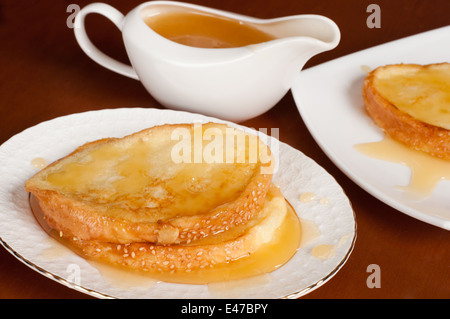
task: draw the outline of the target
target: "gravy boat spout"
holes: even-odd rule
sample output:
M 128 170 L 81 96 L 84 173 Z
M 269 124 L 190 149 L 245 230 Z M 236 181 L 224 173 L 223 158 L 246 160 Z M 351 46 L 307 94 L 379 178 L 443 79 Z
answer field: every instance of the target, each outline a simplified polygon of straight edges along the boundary
M 82 26 L 74 31 L 79 44 L 86 54 L 98 63 L 111 70 L 140 81 L 151 95 L 163 105 L 169 108 L 200 113 L 236 122 L 241 122 L 259 115 L 269 110 L 287 93 L 301 69 L 312 56 L 336 47 L 340 40 L 340 33 L 336 24 L 328 18 L 317 15 L 301 15 L 270 19 L 260 19 L 192 4 L 172 1 L 150 1 L 140 5 L 124 16 L 111 6 L 100 3 L 91 4 L 80 11 L 75 22 Z M 198 47 L 184 43 L 180 43 L 158 31 L 155 20 L 167 17 L 166 21 L 180 21 L 170 17 L 171 14 L 190 14 L 207 16 L 239 25 L 246 25 L 267 35 L 267 40 L 228 47 Z M 97 49 L 89 40 L 84 29 L 84 17 L 90 13 L 100 13 L 110 19 L 122 32 L 124 42 L 132 67 L 109 58 Z M 239 34 L 241 33 L 226 29 L 223 34 Z
M 258 24 L 258 28 L 274 36 L 274 40 L 249 46 L 253 51 L 269 64 L 267 68 L 272 68 L 271 73 L 266 75 L 274 78 L 272 84 L 278 86 L 279 94 L 284 95 L 291 87 L 295 79 L 306 63 L 314 56 L 323 52 L 334 49 L 340 43 L 340 31 L 336 24 L 331 20 L 325 17 L 317 15 L 298 15 L 274 19 L 266 20 L 261 20 Z

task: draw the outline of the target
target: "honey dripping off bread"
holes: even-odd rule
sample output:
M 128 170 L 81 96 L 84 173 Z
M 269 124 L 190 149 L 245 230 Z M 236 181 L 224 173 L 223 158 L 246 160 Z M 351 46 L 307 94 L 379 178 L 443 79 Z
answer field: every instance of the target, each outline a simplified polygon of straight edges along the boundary
M 220 124 L 208 123 L 203 125 L 189 124 L 178 124 L 157 126 L 120 138 L 107 138 L 82 145 L 70 154 L 46 167 L 27 181 L 25 187 L 37 199 L 41 211 L 50 227 L 63 234 L 66 238 L 103 243 L 125 244 L 134 243 L 177 244 L 187 243 L 237 227 L 244 229 L 256 225 L 264 216 L 263 205 L 272 180 L 273 160 L 269 149 L 257 136 Z M 224 142 L 220 150 L 225 154 L 235 154 L 231 162 L 221 161 L 211 163 L 174 161 L 173 155 L 184 155 L 177 147 L 181 145 L 180 139 L 174 138 L 180 134 L 188 137 L 188 147 L 194 147 L 195 137 L 200 134 L 201 149 L 206 150 L 212 141 L 202 136 L 210 131 L 225 138 L 231 129 L 238 142 L 230 145 Z M 252 153 L 255 145 L 258 151 Z
M 264 245 L 271 241 L 277 229 L 282 224 L 287 213 L 287 204 L 279 189 L 272 185 L 268 193 L 267 198 L 262 209 L 263 217 L 257 224 L 244 231 L 240 230 L 236 231 L 232 230 L 216 236 L 211 236 L 206 240 L 200 240 L 194 241 L 189 244 L 157 245 L 139 242 L 122 245 L 104 242 L 77 240 L 69 239 L 72 247 L 80 251 L 82 255 L 98 261 L 139 271 L 176 272 L 188 272 L 220 265 L 251 255 Z
M 427 65 L 405 64 L 389 65 L 377 68 L 366 77 L 363 87 L 363 96 L 367 112 L 378 126 L 384 130 L 387 135 L 413 149 L 422 151 L 439 158 L 450 160 L 450 63 L 445 63 Z

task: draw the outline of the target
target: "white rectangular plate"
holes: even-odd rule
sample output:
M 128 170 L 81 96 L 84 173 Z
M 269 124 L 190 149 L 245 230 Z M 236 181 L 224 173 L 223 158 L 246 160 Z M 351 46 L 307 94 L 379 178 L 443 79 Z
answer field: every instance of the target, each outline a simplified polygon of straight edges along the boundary
M 309 69 L 302 71 L 292 89 L 293 95 L 300 113 L 306 125 L 316 141 L 330 158 L 347 176 L 372 195 L 394 208 L 417 219 L 450 231 L 450 181 L 441 181 L 430 197 L 422 200 L 412 200 L 394 186 L 405 185 L 409 182 L 410 172 L 408 168 L 402 165 L 374 159 L 361 154 L 353 147 L 357 144 L 379 141 L 383 138 L 383 134 L 379 128 L 375 126 L 364 110 L 364 104 L 361 92 L 365 74 L 362 69 L 366 67 L 373 69 L 381 65 L 404 63 L 427 64 L 445 62 L 450 62 L 450 26 L 434 30 L 384 44 L 345 56 Z

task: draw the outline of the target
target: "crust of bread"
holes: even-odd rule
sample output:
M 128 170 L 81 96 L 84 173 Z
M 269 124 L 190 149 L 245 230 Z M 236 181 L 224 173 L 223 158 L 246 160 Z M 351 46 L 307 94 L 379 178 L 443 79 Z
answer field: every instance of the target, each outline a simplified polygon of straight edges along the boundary
M 380 67 L 374 70 L 365 78 L 362 91 L 366 110 L 376 125 L 380 127 L 389 136 L 413 149 L 422 151 L 428 153 L 433 156 L 449 160 L 450 158 L 450 131 L 444 128 L 426 123 L 400 110 L 385 97 L 380 92 L 374 83 L 377 76 L 384 76 L 387 72 L 396 73 L 401 73 L 409 69 L 414 68 L 439 67 L 446 64 L 436 64 L 427 66 L 423 66 L 414 64 L 399 64 Z
M 287 213 L 287 204 L 278 187 L 272 185 L 269 191 L 262 211 L 264 216 L 258 223 L 237 236 L 226 240 L 221 239 L 215 243 L 213 238 L 209 244 L 199 244 L 193 243 L 189 245 L 178 244 L 172 245 L 154 245 L 150 243 L 133 243 L 121 245 L 96 241 L 74 240 L 69 238 L 72 247 L 86 258 L 118 266 L 122 266 L 128 269 L 143 271 L 176 272 L 186 272 L 229 262 L 250 255 L 256 251 L 263 245 L 271 241 L 276 231 L 281 225 Z

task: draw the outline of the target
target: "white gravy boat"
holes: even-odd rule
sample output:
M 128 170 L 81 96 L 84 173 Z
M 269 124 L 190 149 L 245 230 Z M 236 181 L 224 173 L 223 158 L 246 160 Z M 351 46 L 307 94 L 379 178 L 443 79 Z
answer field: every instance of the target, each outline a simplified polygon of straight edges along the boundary
M 75 21 L 75 36 L 80 46 L 89 57 L 104 67 L 121 74 L 140 81 L 150 94 L 163 105 L 169 108 L 200 113 L 230 121 L 241 122 L 259 115 L 269 110 L 287 93 L 304 64 L 314 55 L 336 48 L 340 40 L 340 32 L 336 24 L 328 18 L 317 15 L 299 15 L 270 19 L 259 19 L 196 5 L 171 1 L 151 1 L 139 5 L 125 16 L 113 7 L 102 3 L 93 3 L 80 10 Z M 144 18 L 163 12 L 193 10 L 233 19 L 251 24 L 276 38 L 267 42 L 232 48 L 200 48 L 179 44 L 165 38 L 154 31 L 144 22 Z M 91 13 L 99 13 L 111 20 L 122 32 L 124 44 L 132 66 L 124 64 L 109 57 L 96 48 L 88 38 L 84 25 L 84 18 Z

